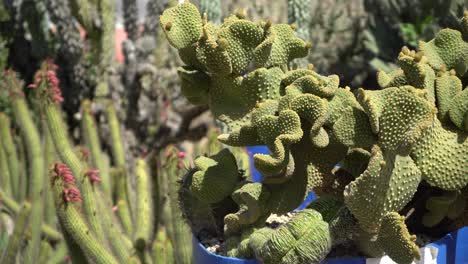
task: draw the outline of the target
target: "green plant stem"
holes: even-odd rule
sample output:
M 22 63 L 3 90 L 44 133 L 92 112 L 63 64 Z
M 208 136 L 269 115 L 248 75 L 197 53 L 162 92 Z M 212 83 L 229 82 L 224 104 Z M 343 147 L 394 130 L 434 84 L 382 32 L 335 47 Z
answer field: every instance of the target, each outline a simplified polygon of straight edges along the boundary
M 45 136 L 45 143 L 44 147 L 45 157 L 45 173 L 47 174 L 49 169 L 56 158 L 54 144 L 50 133 L 46 125 L 42 129 Z M 48 224 L 54 225 L 56 220 L 55 205 L 53 199 L 53 195 L 51 194 L 50 185 L 45 183 L 45 200 L 46 204 L 45 213 L 45 222 Z
M 91 101 L 85 100 L 82 104 L 82 112 L 83 114 L 81 124 L 82 132 L 86 145 L 90 151 L 91 157 L 92 165 L 100 171 L 100 176 L 102 180 L 101 185 L 104 192 L 111 198 L 111 184 L 109 175 L 107 170 L 106 170 L 102 155 L 101 146 L 97 129 L 97 124 L 95 119 L 91 111 Z
M 120 126 L 115 109 L 111 101 L 107 106 L 107 119 L 109 124 L 112 144 L 111 145 L 112 156 L 113 156 L 115 165 L 120 172 L 117 177 L 113 178 L 115 182 L 115 187 L 114 194 L 116 202 L 121 199 L 127 202 L 128 212 L 128 216 L 123 217 L 132 219 L 132 200 L 129 194 L 127 176 L 127 169 L 125 161 L 125 156 L 123 143 L 122 138 L 120 131 Z M 120 213 L 126 213 L 125 211 Z M 124 223 L 127 221 L 123 221 Z
M 10 121 L 8 117 L 4 114 L 0 112 L 0 136 L 2 140 L 2 145 L 8 161 L 8 165 L 10 177 L 10 182 L 12 190 L 13 197 L 19 200 L 20 198 L 19 190 L 20 180 L 18 158 L 16 150 L 10 128 Z
M 74 203 L 68 203 L 63 200 L 62 192 L 63 188 L 57 180 L 53 185 L 54 200 L 56 205 L 57 213 L 59 219 L 62 227 L 71 237 L 84 253 L 87 258 L 94 263 L 99 264 L 115 264 L 119 263 L 115 258 L 95 236 L 88 226 L 85 219 L 81 215 L 78 209 Z
M 15 220 L 15 226 L 12 234 L 9 239 L 7 248 L 0 259 L 0 263 L 15 263 L 17 254 L 23 238 L 23 234 L 26 228 L 31 212 L 31 205 L 28 203 L 24 203 L 19 210 L 19 211 Z
M 0 204 L 2 204 L 9 210 L 14 214 L 18 214 L 21 208 L 15 200 L 6 195 L 6 194 L 0 187 Z M 48 240 L 52 242 L 54 242 L 62 240 L 63 238 L 60 232 L 59 232 L 54 228 L 47 224 L 43 223 L 41 227 L 42 235 Z
M 38 130 L 34 123 L 27 105 L 25 98 L 21 96 L 15 96 L 12 102 L 14 116 L 17 123 L 21 130 L 21 135 L 26 146 L 26 150 L 28 159 L 29 167 L 28 171 L 29 177 L 29 187 L 28 194 L 29 198 L 32 202 L 31 208 L 31 241 L 29 249 L 31 250 L 26 256 L 30 256 L 29 263 L 32 263 L 38 259 L 40 252 L 41 232 L 44 210 L 44 198 L 43 194 L 44 188 L 44 162 L 41 142 Z
M 136 248 L 142 250 L 150 243 L 150 239 L 152 234 L 153 212 L 153 202 L 151 193 L 152 187 L 150 180 L 150 175 L 148 171 L 147 165 L 144 159 L 141 158 L 136 161 L 136 176 L 137 198 L 136 224 L 135 229 L 135 234 L 134 239 Z
M 10 174 L 9 163 L 8 165 L 7 155 L 0 141 L 0 181 L 4 187 L 5 191 L 8 195 L 12 195 L 12 187 Z
M 46 104 L 44 109 L 49 130 L 51 134 L 56 149 L 60 157 L 69 167 L 78 181 L 82 197 L 83 195 L 83 207 L 86 218 L 90 225 L 92 231 L 98 240 L 104 243 L 104 232 L 102 228 L 101 221 L 98 216 L 99 208 L 97 204 L 97 200 L 94 194 L 95 190 L 93 184 L 85 175 L 86 169 L 79 158 L 75 153 L 69 142 L 66 131 L 67 131 L 63 121 L 61 117 L 61 113 L 58 108 L 58 105 L 54 104 Z

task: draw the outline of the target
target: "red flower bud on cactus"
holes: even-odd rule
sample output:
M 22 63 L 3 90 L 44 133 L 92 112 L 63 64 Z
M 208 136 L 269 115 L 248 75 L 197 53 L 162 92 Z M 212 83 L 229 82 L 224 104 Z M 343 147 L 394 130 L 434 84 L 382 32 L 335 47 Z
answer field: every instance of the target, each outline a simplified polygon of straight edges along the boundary
M 60 82 L 56 74 L 57 67 L 49 58 L 42 66 L 41 70 L 37 71 L 34 77 L 34 83 L 28 86 L 30 88 L 45 87 L 45 93 L 49 98 L 51 100 L 55 102 L 61 102 L 65 99 L 63 99 L 61 91 L 59 87 Z
M 56 163 L 54 167 L 54 174 L 52 174 L 56 177 L 61 177 L 65 184 L 70 185 L 75 185 L 75 179 L 71 171 L 67 166 L 66 164 L 58 163 Z
M 177 164 L 177 168 L 180 169 L 182 169 L 184 166 L 183 162 L 179 161 Z
M 102 179 L 98 177 L 99 171 L 100 170 L 88 170 L 85 174 L 85 176 L 89 177 L 89 179 L 91 182 L 92 183 L 97 182 L 101 182 L 102 180 Z
M 74 188 L 65 188 L 63 191 L 63 197 L 66 202 L 81 202 L 82 200 L 81 195 L 78 189 Z
M 178 152 L 178 157 L 180 158 L 184 158 L 186 155 L 186 153 L 182 151 Z

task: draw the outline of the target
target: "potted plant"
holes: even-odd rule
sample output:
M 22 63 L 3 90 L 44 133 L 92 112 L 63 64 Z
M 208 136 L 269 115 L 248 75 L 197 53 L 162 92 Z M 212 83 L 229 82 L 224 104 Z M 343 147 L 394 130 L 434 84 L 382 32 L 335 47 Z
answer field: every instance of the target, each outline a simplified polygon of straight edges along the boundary
M 306 56 L 311 45 L 295 36 L 294 27 L 286 24 L 273 24 L 269 21 L 251 22 L 242 10 L 230 16 L 219 26 L 212 24 L 188 1 L 166 10 L 160 18 L 160 24 L 168 40 L 179 52 L 180 58 L 186 65 L 178 69 L 183 93 L 192 104 L 208 105 L 214 116 L 226 125 L 228 131 L 217 138 L 223 143 L 235 147 L 266 145 L 271 153 L 254 155 L 254 166 L 263 176 L 262 182 L 254 182 L 244 177 L 228 148 L 208 157 L 197 157 L 193 167 L 182 180 L 179 197 L 182 209 L 195 237 L 203 242 L 211 239 L 219 242 L 217 253 L 244 259 L 257 259 L 264 263 L 318 263 L 327 257 L 365 256 L 374 257 L 388 256 L 397 263 L 409 263 L 422 257 L 419 247 L 465 225 L 467 220 L 468 172 L 468 91 L 467 87 L 468 51 L 468 12 L 461 21 L 459 30 L 443 29 L 430 42 L 420 42 L 418 52 L 403 47 L 397 59 L 399 68 L 393 72 L 378 72 L 379 90 L 340 88 L 337 75 L 321 76 L 310 66 L 306 69 L 288 69 L 290 60 Z M 304 199 L 313 190 L 318 198 L 301 212 L 291 213 Z

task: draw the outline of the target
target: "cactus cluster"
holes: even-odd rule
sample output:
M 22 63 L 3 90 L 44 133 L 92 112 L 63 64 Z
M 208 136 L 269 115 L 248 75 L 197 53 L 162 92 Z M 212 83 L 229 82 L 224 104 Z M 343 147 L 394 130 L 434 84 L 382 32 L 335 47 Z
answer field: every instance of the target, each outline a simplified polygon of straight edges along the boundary
M 254 165 L 264 176 L 261 183 L 252 183 L 239 169 L 232 153 L 226 149 L 216 154 L 197 158 L 181 184 L 180 199 L 184 214 L 197 237 L 216 236 L 224 238 L 228 256 L 256 258 L 266 263 L 319 263 L 332 249 L 351 243 L 363 254 L 376 257 L 386 254 L 399 263 L 409 263 L 420 258 L 418 235 L 424 235 L 424 231 L 412 232 L 423 224 L 426 228 L 446 226 L 450 223 L 466 223 L 468 171 L 468 92 L 466 80 L 468 65 L 468 11 L 460 22 L 460 30 L 442 29 L 432 41 L 419 43 L 418 52 L 403 47 L 397 59 L 398 69 L 391 72 L 379 72 L 377 77 L 380 90 L 342 88 L 337 75 L 325 76 L 315 72 L 312 65 L 305 69 L 288 69 L 290 61 L 307 55 L 310 44 L 295 36 L 294 28 L 286 24 L 273 24 L 269 21 L 251 22 L 242 10 L 226 18 L 221 26 L 215 25 L 202 16 L 194 5 L 186 1 L 165 11 L 160 19 L 161 27 L 171 45 L 178 50 L 180 58 L 186 65 L 178 69 L 184 95 L 194 104 L 207 105 L 218 120 L 226 124 L 228 131 L 217 138 L 229 146 L 267 145 L 271 154 L 255 154 Z M 298 213 L 286 223 L 277 228 L 268 227 L 265 220 L 272 214 L 284 214 L 297 208 L 311 190 L 320 197 L 306 209 Z
M 62 96 L 61 85 L 56 73 L 57 66 L 47 59 L 36 73 L 32 84 L 25 86 L 14 71 L 7 70 L 3 72 L 1 89 L 9 94 L 12 108 L 12 117 L 0 111 L 0 182 L 0 206 L 2 210 L 0 224 L 2 239 L 0 246 L 0 263 L 66 263 L 68 259 L 75 263 L 190 263 L 191 247 L 185 243 L 191 237 L 184 222 L 180 218 L 181 213 L 176 205 L 176 176 L 185 157 L 173 148 L 168 149 L 165 155 L 143 153 L 133 162 L 128 162 L 124 148 L 120 125 L 113 101 L 100 102 L 106 105 L 105 114 L 112 144 L 108 150 L 104 150 L 92 101 L 84 100 L 81 104 L 81 145 L 76 145 L 71 139 L 64 119 L 61 104 L 66 102 Z M 8 222 L 15 221 L 14 229 L 8 228 Z M 165 164 L 158 167 L 152 164 Z

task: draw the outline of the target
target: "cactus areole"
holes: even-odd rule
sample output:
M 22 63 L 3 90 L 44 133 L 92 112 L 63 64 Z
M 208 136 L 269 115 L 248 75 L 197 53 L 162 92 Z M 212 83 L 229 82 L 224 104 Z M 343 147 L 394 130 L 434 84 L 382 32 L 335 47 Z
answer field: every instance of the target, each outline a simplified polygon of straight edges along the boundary
M 391 72 L 378 72 L 379 90 L 341 88 L 337 75 L 324 76 L 315 72 L 312 65 L 305 69 L 289 69 L 288 64 L 294 59 L 306 56 L 311 45 L 297 37 L 294 28 L 286 24 L 273 24 L 269 21 L 251 22 L 242 10 L 226 18 L 220 26 L 207 21 L 193 4 L 186 1 L 164 11 L 160 18 L 161 27 L 171 45 L 177 49 L 184 65 L 178 69 L 184 95 L 193 104 L 208 105 L 215 117 L 227 126 L 228 131 L 217 138 L 223 143 L 235 147 L 266 145 L 271 154 L 255 154 L 254 165 L 264 176 L 261 183 L 253 183 L 244 177 L 230 151 L 226 149 L 212 156 L 197 158 L 182 182 L 179 197 L 185 216 L 197 238 L 215 237 L 222 238 L 226 256 L 260 260 L 264 263 L 318 263 L 331 253 L 336 255 L 340 248 L 352 248 L 351 254 L 376 257 L 386 254 L 397 263 L 409 263 L 422 257 L 419 248 L 425 244 L 419 237 L 435 240 L 445 234 L 436 234 L 435 229 L 453 231 L 467 223 L 468 143 L 468 91 L 467 87 L 468 51 L 468 11 L 460 22 L 459 30 L 443 29 L 430 42 L 420 42 L 418 52 L 403 47 L 397 59 L 399 68 Z M 268 221 L 273 214 L 282 215 L 294 210 L 312 190 L 320 197 L 303 211 L 292 215 L 284 223 L 274 226 Z

